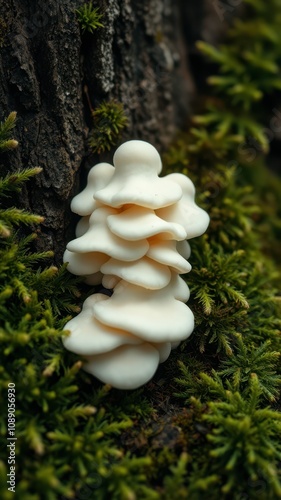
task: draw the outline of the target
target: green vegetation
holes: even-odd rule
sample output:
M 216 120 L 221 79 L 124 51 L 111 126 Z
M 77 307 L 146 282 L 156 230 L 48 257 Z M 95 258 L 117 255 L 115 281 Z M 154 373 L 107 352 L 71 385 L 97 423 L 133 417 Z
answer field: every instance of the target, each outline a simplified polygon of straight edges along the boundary
M 0 147 L 1 151 L 3 151 L 16 148 L 18 146 L 18 142 L 10 137 L 11 132 L 13 129 L 15 125 L 16 117 L 16 113 L 12 111 L 5 121 L 0 123 Z
M 98 7 L 94 8 L 92 2 L 83 4 L 79 9 L 76 10 L 78 21 L 81 27 L 82 33 L 88 32 L 92 33 L 98 28 L 105 26 L 100 22 L 103 16 Z
M 281 14 L 278 0 L 245 0 L 244 19 L 234 20 L 223 47 L 200 46 L 218 65 L 218 75 L 229 80 L 209 80 L 219 96 L 211 96 L 188 132 L 181 135 L 165 155 L 165 172 L 181 171 L 190 176 L 196 185 L 199 204 L 209 212 L 211 221 L 207 234 L 191 242 L 193 271 L 185 277 L 192 291 L 189 305 L 195 313 L 196 327 L 192 336 L 177 349 L 145 388 L 127 393 L 105 387 L 81 370 L 82 360 L 63 349 L 61 341 L 62 327 L 84 298 L 78 281 L 62 268 L 58 270 L 51 265 L 49 253 L 39 254 L 32 251 L 34 225 L 40 223 L 40 217 L 11 211 L 11 196 L 32 176 L 39 173 L 39 169 L 13 173 L 0 179 L 1 219 L 4 228 L 0 236 L 0 313 L 1 399 L 4 403 L 0 418 L 1 435 L 5 436 L 7 422 L 5 411 L 8 382 L 16 385 L 16 479 L 16 494 L 7 491 L 7 441 L 3 439 L 0 466 L 0 495 L 3 500 L 64 500 L 68 498 L 104 500 L 168 500 L 172 498 L 202 500 L 274 500 L 281 497 L 281 412 L 280 399 L 281 377 L 280 287 L 281 181 L 270 173 L 266 165 L 269 142 L 263 127 L 271 128 L 274 113 L 266 107 L 265 100 L 277 87 L 278 72 L 273 72 L 280 63 L 280 44 L 279 21 Z M 0 126 L 0 146 L 3 151 L 10 142 L 15 115 Z M 30 235 L 25 237 L 22 228 L 23 223 L 30 227 Z M 244 32 L 248 42 L 241 48 Z M 98 121 L 105 111 L 93 117 Z M 257 52 L 261 62 L 257 70 Z
M 262 116 L 260 112 L 262 100 L 276 90 L 281 90 L 281 34 L 280 30 L 281 14 L 279 0 L 271 0 L 269 5 L 263 0 L 244 0 L 245 8 L 245 18 L 236 18 L 228 32 L 225 43 L 218 47 L 214 47 L 202 41 L 198 42 L 198 48 L 213 62 L 218 65 L 218 75 L 208 77 L 209 84 L 213 86 L 218 97 L 223 95 L 223 99 L 218 99 L 214 104 L 208 103 L 209 108 L 206 114 L 199 119 L 200 123 L 211 124 L 216 134 L 222 137 L 232 134 L 237 135 L 241 143 L 248 134 L 262 146 L 265 153 L 268 149 L 267 137 L 259 120 Z
M 124 109 L 122 104 L 114 101 L 105 102 L 104 100 L 96 109 L 92 111 L 93 123 L 93 128 L 89 137 L 89 146 L 92 151 L 99 154 L 107 150 L 109 151 L 117 142 L 120 137 L 122 131 L 126 126 L 128 121 L 126 116 L 124 113 Z

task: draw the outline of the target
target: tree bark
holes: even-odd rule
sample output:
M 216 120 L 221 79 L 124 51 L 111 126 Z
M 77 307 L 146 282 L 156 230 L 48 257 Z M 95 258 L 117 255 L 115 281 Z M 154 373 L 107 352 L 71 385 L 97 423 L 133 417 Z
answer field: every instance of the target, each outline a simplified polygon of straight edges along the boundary
M 192 44 L 192 38 L 202 30 L 206 10 L 202 0 L 190 2 L 189 6 L 182 0 L 102 0 L 98 4 L 103 15 L 104 28 L 99 28 L 92 34 L 81 34 L 75 10 L 85 2 L 79 0 L 1 0 L 2 39 L 0 70 L 0 111 L 2 120 L 11 111 L 18 111 L 18 120 L 15 135 L 20 144 L 18 149 L 8 154 L 5 169 L 9 171 L 26 167 L 41 166 L 44 170 L 23 191 L 20 202 L 22 206 L 46 217 L 37 244 L 38 249 L 53 249 L 59 264 L 67 240 L 73 236 L 74 221 L 69 210 L 70 200 L 79 189 L 79 181 L 84 164 L 88 166 L 96 162 L 111 159 L 113 151 L 101 157 L 90 155 L 87 148 L 87 134 L 92 125 L 90 112 L 83 90 L 84 85 L 88 86 L 91 103 L 94 108 L 103 100 L 115 99 L 124 104 L 129 123 L 121 141 L 136 138 L 149 141 L 161 151 L 170 143 L 177 130 L 182 127 L 190 113 L 194 84 L 188 61 L 188 46 Z

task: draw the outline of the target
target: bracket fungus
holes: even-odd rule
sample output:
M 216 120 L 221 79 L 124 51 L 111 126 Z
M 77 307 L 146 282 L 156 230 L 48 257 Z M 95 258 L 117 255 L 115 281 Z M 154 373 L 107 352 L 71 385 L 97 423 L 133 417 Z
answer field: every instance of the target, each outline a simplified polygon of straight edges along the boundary
M 191 266 L 187 260 L 190 255 L 190 247 L 187 240 L 203 234 L 209 225 L 209 215 L 194 202 L 195 189 L 191 180 L 182 174 L 175 173 L 159 178 L 162 166 L 159 154 L 153 146 L 143 141 L 133 140 L 120 145 L 113 158 L 114 166 L 102 162 L 90 169 L 86 188 L 72 199 L 71 210 L 81 216 L 76 229 L 76 238 L 68 243 L 63 260 L 68 263 L 68 270 L 74 274 L 84 276 L 87 284 L 101 284 L 112 291 L 111 296 L 101 293 L 96 293 L 87 298 L 80 313 L 65 325 L 65 329 L 71 332 L 63 338 L 64 347 L 85 358 L 84 369 L 102 381 L 120 389 L 135 389 L 149 381 L 155 373 L 159 364 L 167 359 L 171 351 L 192 333 L 194 326 L 193 313 L 186 304 L 189 297 L 189 287 L 179 275 L 191 271 Z

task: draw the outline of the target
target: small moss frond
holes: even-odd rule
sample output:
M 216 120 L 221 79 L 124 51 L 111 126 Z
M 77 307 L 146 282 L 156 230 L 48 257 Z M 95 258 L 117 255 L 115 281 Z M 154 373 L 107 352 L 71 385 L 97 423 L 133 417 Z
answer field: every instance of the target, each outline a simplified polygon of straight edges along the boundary
M 280 352 L 271 350 L 270 345 L 270 341 L 265 342 L 255 349 L 247 347 L 241 334 L 236 335 L 237 342 L 232 354 L 222 362 L 221 369 L 218 373 L 224 379 L 231 380 L 234 390 L 247 394 L 249 390 L 252 375 L 255 374 L 262 394 L 271 401 L 275 401 L 279 395 L 281 383 L 281 376 L 277 373 L 280 356 Z
M 76 10 L 77 16 L 78 21 L 81 27 L 82 33 L 88 32 L 93 33 L 97 28 L 101 28 L 105 26 L 101 22 L 103 15 L 100 11 L 99 7 L 93 7 L 93 2 L 83 4 L 79 9 Z
M 7 118 L 2 122 L 0 124 L 0 150 L 3 151 L 16 148 L 18 146 L 18 142 L 15 140 L 11 138 L 11 133 L 16 123 L 16 112 L 11 112 Z
M 14 227 L 23 224 L 28 226 L 41 223 L 43 221 L 43 217 L 33 214 L 31 214 L 24 210 L 13 207 L 6 206 L 6 202 L 13 192 L 19 192 L 22 185 L 33 176 L 41 172 L 41 168 L 37 167 L 32 169 L 26 169 L 21 172 L 16 172 L 12 174 L 8 174 L 4 177 L 0 177 L 0 194 L 1 198 L 0 219 L 0 237 L 5 238 L 10 236 Z M 9 137 L 16 123 L 16 112 L 11 112 L 7 118 L 0 125 L 0 151 L 3 151 L 17 147 L 18 143 Z
M 167 475 L 164 480 L 165 493 L 163 497 L 164 500 L 168 500 L 174 497 L 176 491 L 176 495 L 179 500 L 186 498 L 186 487 L 185 489 L 186 482 L 187 468 L 190 458 L 186 452 L 183 452 L 180 456 L 178 460 L 177 464 L 170 466 L 171 475 Z
M 182 361 L 178 361 L 178 364 L 180 372 L 180 376 L 175 378 L 175 381 L 181 390 L 174 395 L 184 400 L 189 403 L 191 397 L 196 397 L 203 401 L 205 400 L 209 390 L 205 390 L 205 387 L 199 374 L 205 369 L 203 362 L 198 361 L 195 357 L 189 356 L 185 362 Z
M 20 192 L 23 184 L 27 182 L 30 178 L 39 174 L 43 169 L 39 167 L 35 167 L 33 168 L 25 169 L 19 172 L 14 172 L 16 173 L 9 174 L 2 178 L 0 178 L 0 195 L 2 199 L 6 195 L 10 196 L 12 192 Z
M 5 209 L 0 209 L 0 236 L 10 236 L 10 230 L 13 226 L 17 226 L 21 224 L 27 225 L 38 224 L 43 222 L 44 218 L 38 215 L 32 214 L 24 210 L 15 208 L 9 208 Z
M 261 150 L 266 153 L 268 152 L 268 139 L 263 125 L 258 123 L 254 118 L 250 118 L 247 112 L 238 112 L 234 114 L 232 110 L 224 108 L 220 102 L 215 104 L 211 103 L 207 105 L 206 114 L 194 116 L 193 123 L 197 126 L 201 126 L 206 127 L 209 133 L 213 133 L 214 141 L 226 141 L 233 146 L 237 145 L 241 148 L 245 137 L 251 137 L 257 144 L 261 146 Z M 214 77 L 208 81 L 214 83 L 218 77 Z
M 89 145 L 92 151 L 99 154 L 107 150 L 110 150 L 117 142 L 121 134 L 122 130 L 126 127 L 128 120 L 124 112 L 123 104 L 113 101 L 108 102 L 104 101 L 92 112 L 93 120 L 93 128 L 89 137 Z
M 203 237 L 197 245 L 193 247 L 193 254 L 197 265 L 193 270 L 190 282 L 192 288 L 193 296 L 202 304 L 204 313 L 208 315 L 212 312 L 212 307 L 217 303 L 237 305 L 247 309 L 249 305 L 241 289 L 245 286 L 247 277 L 245 270 L 239 270 L 240 264 L 244 256 L 244 250 L 238 250 L 227 255 L 223 249 L 218 245 L 215 256 L 206 238 Z

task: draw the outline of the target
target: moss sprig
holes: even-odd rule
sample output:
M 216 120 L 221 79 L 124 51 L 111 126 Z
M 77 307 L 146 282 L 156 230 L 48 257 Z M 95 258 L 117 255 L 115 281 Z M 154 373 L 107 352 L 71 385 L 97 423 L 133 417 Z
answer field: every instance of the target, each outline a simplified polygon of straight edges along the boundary
M 212 425 L 212 430 L 207 436 L 213 447 L 209 454 L 216 459 L 216 466 L 222 475 L 226 477 L 222 492 L 227 494 L 238 484 L 241 471 L 253 481 L 260 477 L 270 482 L 270 486 L 277 496 L 281 496 L 281 483 L 279 479 L 278 466 L 281 456 L 281 448 L 276 439 L 281 430 L 281 414 L 268 408 L 259 408 L 259 399 L 261 391 L 257 376 L 253 374 L 250 381 L 250 391 L 248 397 L 244 397 L 229 386 L 226 390 L 218 377 L 214 379 L 204 374 L 204 379 L 213 393 L 219 400 L 208 403 L 210 411 L 204 417 L 204 421 Z
M 77 18 L 81 28 L 82 32 L 83 33 L 87 32 L 92 34 L 95 30 L 99 28 L 103 28 L 105 26 L 101 22 L 103 15 L 100 11 L 99 7 L 94 7 L 92 2 L 84 3 L 80 8 L 76 10 Z
M 2 152 L 11 149 L 15 149 L 18 145 L 18 141 L 17 141 L 11 137 L 11 133 L 15 126 L 16 122 L 16 112 L 11 112 L 7 118 L 3 121 L 0 124 L 0 149 Z
M 124 112 L 123 104 L 115 101 L 104 101 L 92 112 L 93 120 L 93 127 L 89 137 L 89 146 L 92 151 L 99 154 L 111 149 L 116 144 L 120 137 L 122 130 L 127 126 L 128 120 Z

